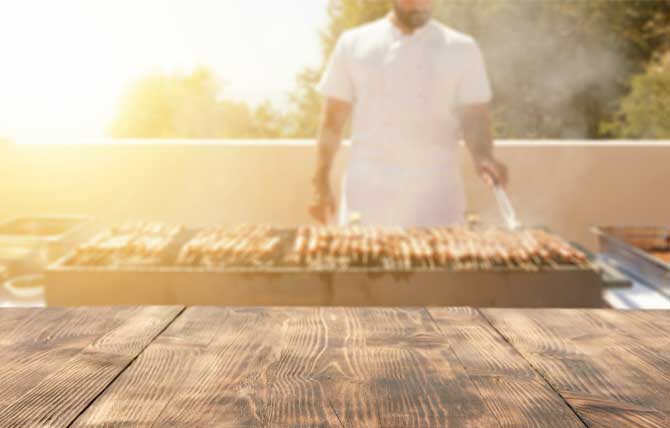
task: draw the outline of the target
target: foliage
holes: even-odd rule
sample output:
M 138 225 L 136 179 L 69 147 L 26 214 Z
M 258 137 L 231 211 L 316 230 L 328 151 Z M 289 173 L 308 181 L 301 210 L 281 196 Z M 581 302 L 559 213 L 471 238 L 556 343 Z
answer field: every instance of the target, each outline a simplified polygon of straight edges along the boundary
M 118 138 L 183 138 L 187 139 L 208 138 L 281 138 L 286 127 L 284 117 L 267 102 L 253 110 L 246 103 L 224 100 L 220 98 L 221 86 L 212 72 L 205 68 L 200 68 L 187 75 L 176 74 L 148 76 L 135 83 L 124 98 L 120 109 L 109 130 L 110 136 Z
M 603 131 L 626 138 L 656 139 L 670 137 L 670 52 L 658 58 L 650 65 L 644 73 L 635 76 L 632 81 L 632 92 L 622 100 L 618 116 L 614 121 L 603 124 Z

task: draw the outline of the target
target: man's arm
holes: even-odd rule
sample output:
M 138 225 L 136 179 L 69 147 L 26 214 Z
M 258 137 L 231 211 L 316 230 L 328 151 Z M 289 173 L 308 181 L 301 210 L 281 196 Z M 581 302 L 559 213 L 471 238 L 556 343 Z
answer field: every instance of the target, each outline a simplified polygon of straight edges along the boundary
M 335 202 L 330 183 L 330 174 L 335 156 L 340 146 L 346 124 L 351 113 L 352 107 L 350 103 L 333 98 L 327 97 L 324 102 L 317 144 L 317 164 L 315 174 L 313 178 L 314 190 L 314 200 L 310 208 L 310 214 L 319 222 L 326 223 L 329 217 L 335 213 Z
M 507 169 L 505 165 L 495 159 L 493 152 L 493 141 L 491 127 L 491 120 L 488 104 L 474 104 L 461 107 L 459 112 L 461 124 L 465 141 L 470 151 L 478 173 L 489 185 L 498 184 L 506 186 L 508 180 Z

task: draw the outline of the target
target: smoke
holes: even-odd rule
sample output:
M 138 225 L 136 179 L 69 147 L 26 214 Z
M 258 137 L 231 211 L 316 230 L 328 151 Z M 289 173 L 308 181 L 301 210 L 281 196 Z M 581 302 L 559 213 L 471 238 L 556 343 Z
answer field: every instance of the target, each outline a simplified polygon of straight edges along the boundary
M 444 0 L 438 16 L 450 26 L 474 36 L 482 48 L 494 89 L 494 115 L 497 137 L 538 139 L 593 138 L 600 136 L 600 123 L 614 112 L 636 64 L 628 58 L 629 51 L 626 40 L 607 19 L 608 14 L 619 13 L 603 3 L 581 2 L 509 1 L 499 0 L 463 2 Z

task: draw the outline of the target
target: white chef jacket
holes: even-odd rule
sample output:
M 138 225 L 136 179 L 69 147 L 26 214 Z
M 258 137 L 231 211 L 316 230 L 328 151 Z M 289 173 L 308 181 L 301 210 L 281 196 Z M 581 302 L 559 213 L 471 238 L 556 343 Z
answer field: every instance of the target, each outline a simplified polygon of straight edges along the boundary
M 362 224 L 413 226 L 436 226 L 462 222 L 465 210 L 465 197 L 457 157 L 457 148 L 460 130 L 456 108 L 462 105 L 486 103 L 491 100 L 491 91 L 480 49 L 473 39 L 433 20 L 409 35 L 403 34 L 387 17 L 346 32 L 339 39 L 317 89 L 322 95 L 352 103 L 352 149 L 343 182 L 338 221 L 346 225 L 352 212 L 358 212 Z

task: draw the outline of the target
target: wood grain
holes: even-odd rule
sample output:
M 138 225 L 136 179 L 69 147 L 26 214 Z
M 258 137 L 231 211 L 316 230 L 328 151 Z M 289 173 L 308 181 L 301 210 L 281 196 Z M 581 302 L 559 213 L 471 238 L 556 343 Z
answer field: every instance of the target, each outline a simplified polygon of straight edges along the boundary
M 131 425 L 140 427 L 197 426 L 293 426 L 295 419 L 314 426 L 334 426 L 339 422 L 325 400 L 319 400 L 318 385 L 305 378 L 302 372 L 311 368 L 308 360 L 298 364 L 294 355 L 312 352 L 324 338 L 319 329 L 312 325 L 316 320 L 317 309 L 266 310 L 258 309 L 201 308 L 189 308 L 119 379 L 119 386 L 115 385 L 86 411 L 75 426 L 79 427 Z M 272 421 L 277 412 L 281 413 L 281 423 Z
M 3 335 L 0 344 L 1 363 L 0 368 L 0 427 L 67 427 L 145 347 L 159 333 L 178 315 L 182 307 L 147 307 L 143 308 L 100 308 L 93 310 L 89 308 L 55 308 L 27 311 L 24 320 L 0 325 Z
M 497 426 L 494 416 L 487 408 L 447 341 L 437 328 L 424 309 L 328 309 L 322 311 L 324 323 L 328 328 L 328 335 L 338 339 L 329 348 L 330 355 L 320 363 L 322 377 L 339 380 L 329 385 L 332 405 L 345 427 L 371 426 L 380 427 L 480 427 Z
M 565 402 L 528 364 L 520 354 L 495 331 L 477 309 L 469 308 L 429 308 L 428 310 L 451 345 L 460 361 L 477 387 L 480 395 L 497 420 L 501 428 L 541 427 L 548 428 L 559 428 L 584 427 L 584 425 Z
M 248 427 L 498 427 L 496 420 L 480 398 L 476 388 L 424 309 L 341 309 L 337 308 L 235 309 L 191 308 L 145 351 L 108 391 L 89 408 L 77 422 L 76 427 L 128 426 L 141 427 L 200 426 Z M 190 340 L 192 332 L 199 332 L 201 337 L 194 342 Z M 206 325 L 206 333 L 193 327 L 195 325 Z
M 147 307 L 143 308 L 80 308 L 33 310 L 0 310 L 0 427 L 150 428 L 155 427 L 403 427 L 541 428 L 670 427 L 670 312 L 621 312 L 606 310 L 518 310 L 451 308 L 216 308 Z
M 3 321 L 0 325 L 2 332 L 0 340 L 0 375 L 4 381 L 0 384 L 0 407 L 4 408 L 17 399 L 56 369 L 61 364 L 73 357 L 105 331 L 103 324 L 115 315 L 108 310 L 99 311 L 97 316 L 93 318 L 91 310 L 77 309 L 47 308 L 25 310 L 24 317 L 19 314 L 24 311 L 17 309 L 9 310 L 17 315 L 5 323 L 6 315 L 3 309 Z
M 487 309 L 482 312 L 490 321 L 566 400 L 590 427 L 670 427 L 670 339 L 669 334 L 670 312 L 619 312 L 603 310 L 524 310 L 506 311 Z
M 73 425 L 75 427 L 152 427 L 171 402 L 177 393 L 192 385 L 209 368 L 204 364 L 196 365 L 220 330 L 224 321 L 230 314 L 229 310 L 218 308 L 199 308 L 198 310 L 188 309 L 169 326 L 135 361 Z

